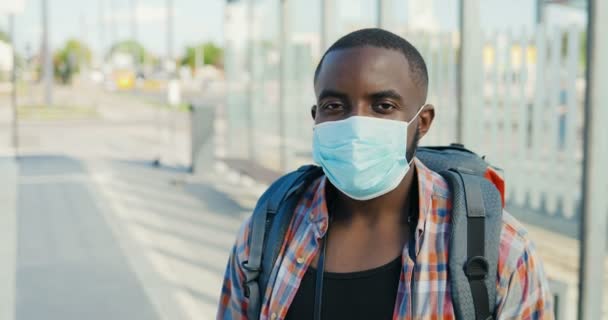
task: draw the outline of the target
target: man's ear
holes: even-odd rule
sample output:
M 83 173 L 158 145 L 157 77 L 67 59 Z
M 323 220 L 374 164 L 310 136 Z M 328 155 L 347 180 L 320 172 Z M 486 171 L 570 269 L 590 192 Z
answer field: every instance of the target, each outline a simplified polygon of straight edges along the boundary
M 311 108 L 311 115 L 313 120 L 315 120 L 316 119 L 317 105 L 313 105 Z
M 425 136 L 430 129 L 431 126 L 433 122 L 435 116 L 435 112 L 434 107 L 432 104 L 426 104 L 426 105 L 422 107 L 424 108 L 420 113 L 418 117 L 418 122 L 419 137 L 421 138 Z

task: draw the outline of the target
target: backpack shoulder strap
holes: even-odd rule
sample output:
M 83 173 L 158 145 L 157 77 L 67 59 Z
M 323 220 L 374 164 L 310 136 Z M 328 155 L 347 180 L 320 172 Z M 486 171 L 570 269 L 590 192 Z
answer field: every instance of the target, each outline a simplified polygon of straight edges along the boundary
M 245 273 L 245 280 L 244 284 L 245 295 L 249 300 L 247 313 L 250 320 L 259 318 L 264 291 L 266 287 L 289 223 L 298 197 L 290 197 L 298 193 L 313 179 L 320 176 L 323 171 L 317 166 L 305 166 L 282 177 L 271 185 L 260 198 L 253 212 L 251 222 L 251 231 L 249 237 L 249 243 L 250 253 L 247 261 L 243 262 L 242 266 Z M 291 200 L 288 205 L 283 205 L 287 200 Z
M 461 170 L 452 169 L 441 173 L 448 183 L 452 194 L 452 229 L 450 238 L 449 267 L 451 290 L 457 319 L 473 319 L 482 320 L 493 319 L 496 297 L 496 279 L 500 236 L 502 225 L 502 204 L 500 194 L 493 184 L 484 177 Z

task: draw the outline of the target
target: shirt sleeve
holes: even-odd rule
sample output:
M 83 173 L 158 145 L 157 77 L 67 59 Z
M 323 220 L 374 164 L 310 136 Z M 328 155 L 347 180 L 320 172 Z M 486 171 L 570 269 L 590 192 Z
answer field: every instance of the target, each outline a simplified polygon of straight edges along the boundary
M 531 240 L 529 240 L 525 230 L 516 220 L 505 212 L 506 218 L 501 237 L 499 265 L 499 274 L 497 296 L 497 319 L 501 320 L 506 319 L 541 320 L 554 319 L 552 297 L 542 263 Z
M 236 242 L 231 251 L 225 272 L 216 320 L 247 320 L 248 298 L 245 297 L 243 283 L 244 285 L 245 276 L 242 267 L 242 263 L 249 254 L 248 239 L 250 224 L 250 219 L 247 219 L 240 229 L 238 233 Z

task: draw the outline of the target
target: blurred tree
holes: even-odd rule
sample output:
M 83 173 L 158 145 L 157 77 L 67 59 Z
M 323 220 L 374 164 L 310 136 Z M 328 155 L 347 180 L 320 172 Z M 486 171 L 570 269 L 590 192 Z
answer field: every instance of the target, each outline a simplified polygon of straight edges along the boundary
M 116 53 L 124 53 L 131 54 L 135 63 L 140 65 L 149 63 L 153 62 L 154 58 L 149 54 L 142 44 L 136 41 L 132 40 L 125 40 L 127 41 L 122 41 L 115 44 L 111 47 L 108 53 L 108 56 L 111 56 Z
M 8 44 L 10 37 L 9 39 L 9 35 L 5 32 L 1 30 L 0 31 L 0 41 L 7 42 Z
M 79 72 L 82 66 L 90 65 L 91 59 L 91 51 L 85 44 L 75 39 L 70 39 L 65 43 L 64 47 L 57 50 L 54 55 L 53 60 L 55 77 L 59 78 L 63 84 L 67 84 L 71 82 L 73 75 Z
M 195 46 L 190 46 L 186 48 L 186 52 L 181 61 L 181 65 L 189 66 L 190 68 L 194 69 L 197 59 L 196 55 L 201 54 L 204 58 L 203 65 L 212 65 L 221 68 L 223 67 L 223 49 L 219 47 L 212 43 L 205 43 Z

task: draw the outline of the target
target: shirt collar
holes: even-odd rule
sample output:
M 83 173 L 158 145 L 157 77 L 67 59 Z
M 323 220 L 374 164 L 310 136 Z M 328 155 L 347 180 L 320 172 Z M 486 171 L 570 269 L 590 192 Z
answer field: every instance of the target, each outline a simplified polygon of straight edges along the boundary
M 311 209 L 309 215 L 310 222 L 314 224 L 317 227 L 314 230 L 317 238 L 322 238 L 327 231 L 328 224 L 329 220 L 329 216 L 326 198 L 325 189 L 326 191 L 327 178 L 323 176 L 315 183 L 316 187 L 313 187 L 314 195 L 311 204 Z
M 429 170 L 419 159 L 414 158 L 412 169 L 416 170 L 418 185 L 419 207 L 419 213 L 417 225 L 417 237 L 420 237 L 424 231 L 427 217 L 432 209 L 432 199 L 434 187 L 434 182 L 433 171 Z M 311 205 L 311 210 L 308 218 L 310 222 L 316 225 L 315 232 L 318 238 L 323 237 L 327 231 L 329 217 L 326 196 L 326 190 L 327 178 L 324 176 L 316 182 L 313 188 L 314 194 Z
M 432 198 L 434 190 L 434 177 L 433 172 L 424 165 L 418 158 L 414 158 L 414 165 L 416 170 L 418 185 L 419 207 L 419 213 L 417 226 L 418 236 L 420 236 L 424 230 L 425 222 L 431 211 L 433 203 Z

